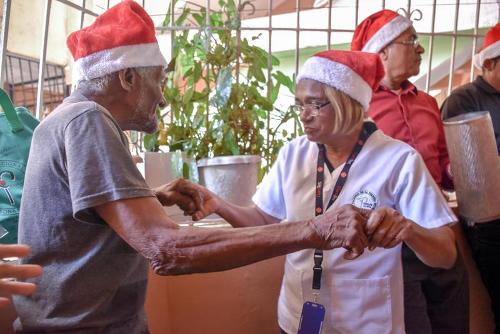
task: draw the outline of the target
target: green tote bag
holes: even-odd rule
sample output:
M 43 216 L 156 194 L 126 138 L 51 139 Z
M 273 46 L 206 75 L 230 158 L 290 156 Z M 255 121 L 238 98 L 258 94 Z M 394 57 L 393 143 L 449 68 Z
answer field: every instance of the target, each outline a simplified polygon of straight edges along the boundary
M 39 122 L 25 107 L 14 107 L 8 95 L 0 88 L 0 105 L 3 110 L 0 114 L 0 237 L 0 243 L 4 244 L 17 243 L 17 238 L 19 211 L 25 172 L 33 131 Z

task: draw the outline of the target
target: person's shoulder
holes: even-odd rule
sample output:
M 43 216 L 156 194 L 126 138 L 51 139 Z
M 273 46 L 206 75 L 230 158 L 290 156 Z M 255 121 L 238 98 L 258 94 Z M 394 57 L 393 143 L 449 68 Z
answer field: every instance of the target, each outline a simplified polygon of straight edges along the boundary
M 49 114 L 40 125 L 49 126 L 53 126 L 57 124 L 66 124 L 86 114 L 96 112 L 100 112 L 102 107 L 99 106 L 96 102 L 88 100 L 82 101 L 75 101 L 66 99 Z
M 384 158 L 397 159 L 405 159 L 413 156 L 418 155 L 418 152 L 411 146 L 404 142 L 386 135 L 381 130 L 377 130 L 369 139 L 367 143 L 368 146 L 372 152 L 377 154 L 377 156 L 384 156 Z
M 447 99 L 447 100 L 465 97 L 466 96 L 474 96 L 478 89 L 478 87 L 472 82 L 463 85 L 454 89 L 450 94 Z
M 280 159 L 283 159 L 287 161 L 296 160 L 302 160 L 306 157 L 313 153 L 317 154 L 318 149 L 317 148 L 317 143 L 309 141 L 306 136 L 302 135 L 295 138 L 284 144 L 280 151 Z
M 437 102 L 435 98 L 426 92 L 422 90 L 417 89 L 417 96 L 421 99 L 426 101 L 436 106 L 437 108 Z
M 477 106 L 479 102 L 477 99 L 478 95 L 478 89 L 477 85 L 473 82 L 461 86 L 453 90 L 450 94 L 443 102 L 441 109 L 443 119 L 447 119 L 465 112 L 474 110 Z
M 295 138 L 286 144 L 284 145 L 284 149 L 289 152 L 293 152 L 302 153 L 302 152 L 310 150 L 311 148 L 315 148 L 317 147 L 317 143 L 312 142 L 308 140 L 306 135 L 302 135 Z

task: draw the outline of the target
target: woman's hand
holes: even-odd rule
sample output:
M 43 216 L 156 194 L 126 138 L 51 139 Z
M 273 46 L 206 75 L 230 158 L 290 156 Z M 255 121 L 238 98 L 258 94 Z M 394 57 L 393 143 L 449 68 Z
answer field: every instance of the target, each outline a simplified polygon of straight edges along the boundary
M 369 239 L 369 249 L 372 250 L 377 247 L 390 248 L 394 247 L 404 240 L 410 232 L 411 234 L 412 222 L 404 217 L 397 211 L 391 208 L 385 207 L 378 208 L 370 213 L 366 226 L 366 234 Z

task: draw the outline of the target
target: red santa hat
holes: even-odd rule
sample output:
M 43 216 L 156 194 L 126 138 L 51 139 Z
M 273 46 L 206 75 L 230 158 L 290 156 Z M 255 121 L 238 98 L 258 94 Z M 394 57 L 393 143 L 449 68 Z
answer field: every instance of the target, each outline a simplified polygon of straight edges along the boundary
M 303 79 L 311 79 L 335 88 L 341 91 L 360 103 L 366 111 L 371 100 L 373 90 L 377 88 L 381 79 L 384 77 L 384 70 L 383 65 L 378 54 L 362 52 L 342 51 L 332 50 L 321 52 L 316 54 L 305 62 L 297 78 L 297 82 Z
M 361 22 L 355 29 L 351 45 L 351 50 L 377 53 L 383 49 L 387 45 L 394 40 L 405 31 L 412 26 L 412 22 L 408 19 L 391 10 L 382 10 L 371 15 Z
M 96 78 L 127 68 L 153 66 L 166 66 L 166 61 L 161 52 L 156 37 L 153 21 L 142 7 L 134 1 L 126 0 L 111 8 L 96 18 L 95 22 L 91 25 L 78 31 L 71 33 L 67 39 L 67 45 L 72 54 L 75 61 L 75 72 L 77 78 L 73 78 L 74 82 Z
M 473 61 L 475 66 L 479 69 L 481 69 L 485 60 L 494 58 L 500 55 L 500 23 L 498 23 L 493 27 L 486 33 L 481 51 L 477 53 L 474 57 Z

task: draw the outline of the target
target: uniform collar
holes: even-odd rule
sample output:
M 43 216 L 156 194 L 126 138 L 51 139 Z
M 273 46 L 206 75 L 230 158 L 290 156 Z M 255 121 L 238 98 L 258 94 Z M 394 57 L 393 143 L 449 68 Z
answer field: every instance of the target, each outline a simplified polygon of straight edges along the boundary
M 500 92 L 498 91 L 493 87 L 480 75 L 478 75 L 474 82 L 479 88 L 489 94 L 500 94 Z
M 410 93 L 414 94 L 412 95 L 416 95 L 418 94 L 418 90 L 410 81 L 406 80 L 401 85 L 401 94 L 399 95 L 404 95 Z M 396 94 L 389 89 L 381 84 L 380 84 L 377 89 L 377 91 L 386 91 L 396 95 Z

